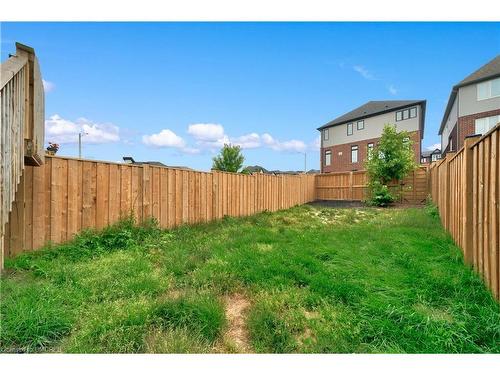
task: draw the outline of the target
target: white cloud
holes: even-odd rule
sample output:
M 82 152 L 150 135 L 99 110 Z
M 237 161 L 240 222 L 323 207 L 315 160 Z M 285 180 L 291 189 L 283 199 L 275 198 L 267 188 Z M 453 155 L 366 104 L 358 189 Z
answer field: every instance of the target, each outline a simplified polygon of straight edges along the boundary
M 106 124 L 96 123 L 84 118 L 79 118 L 75 122 L 61 118 L 59 115 L 55 114 L 45 121 L 45 128 L 47 141 L 58 143 L 78 143 L 78 134 L 82 131 L 85 143 L 101 144 L 102 143 L 118 142 L 120 139 L 118 127 L 112 124 Z
M 391 84 L 391 85 L 388 86 L 388 90 L 391 95 L 397 95 L 398 91 L 395 86 Z
M 150 135 L 144 135 L 142 138 L 143 143 L 147 145 L 160 148 L 165 147 L 177 148 L 181 148 L 185 147 L 185 141 L 179 136 L 169 129 L 162 129 L 159 133 Z
M 280 141 L 275 139 L 268 133 L 264 133 L 262 136 L 263 143 L 268 147 L 276 151 L 289 151 L 304 152 L 307 148 L 306 144 L 303 141 L 297 140 Z
M 196 124 L 192 124 L 188 126 L 188 134 L 192 135 L 196 140 L 210 142 L 216 141 L 222 139 L 224 136 L 224 130 L 223 126 L 219 124 L 207 123 L 200 123 Z
M 362 77 L 368 80 L 376 80 L 376 79 L 372 73 L 370 72 L 364 67 L 360 65 L 355 65 L 354 67 L 353 65 L 353 70 L 360 74 Z
M 46 93 L 53 91 L 55 87 L 55 84 L 53 82 L 47 81 L 43 79 L 42 80 L 44 91 Z
M 426 150 L 431 151 L 436 150 L 434 149 L 439 149 L 441 148 L 441 144 L 440 143 L 436 143 L 432 145 L 426 147 Z
M 230 139 L 231 144 L 239 145 L 242 149 L 246 149 L 257 148 L 261 146 L 261 142 L 259 134 L 255 133 L 251 133 L 236 138 Z

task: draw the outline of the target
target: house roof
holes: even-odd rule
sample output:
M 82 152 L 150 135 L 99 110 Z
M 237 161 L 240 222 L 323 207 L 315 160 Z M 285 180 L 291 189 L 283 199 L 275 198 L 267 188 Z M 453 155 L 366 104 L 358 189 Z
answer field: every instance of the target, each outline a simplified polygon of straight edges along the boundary
M 339 117 L 316 129 L 321 130 L 325 128 L 346 123 L 347 122 L 353 121 L 393 111 L 400 108 L 418 104 L 422 104 L 425 113 L 425 100 L 390 100 L 386 101 L 370 101 L 355 109 Z
M 487 63 L 478 69 L 458 83 L 452 88 L 448 102 L 441 124 L 440 129 L 438 134 L 441 135 L 454 102 L 459 88 L 484 81 L 493 78 L 500 77 L 500 55 L 498 55 Z
M 441 154 L 441 150 L 436 148 L 435 150 L 427 151 L 423 151 L 421 154 L 422 157 L 429 157 L 434 154 Z

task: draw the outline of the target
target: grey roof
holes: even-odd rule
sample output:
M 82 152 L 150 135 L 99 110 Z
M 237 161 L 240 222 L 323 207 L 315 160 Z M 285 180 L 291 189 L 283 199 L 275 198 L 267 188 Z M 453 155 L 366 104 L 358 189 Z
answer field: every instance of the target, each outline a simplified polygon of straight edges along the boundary
M 317 129 L 318 130 L 352 121 L 373 116 L 392 111 L 397 109 L 406 107 L 411 105 L 422 104 L 425 112 L 425 100 L 390 100 L 386 101 L 370 101 L 355 109 L 339 117 L 338 117 Z
M 496 76 L 500 76 L 500 55 L 498 55 L 489 62 L 468 76 L 457 84 L 456 86 L 460 87 L 492 78 Z
M 423 151 L 421 154 L 422 157 L 429 157 L 434 154 L 441 154 L 441 150 L 439 149 L 434 149 L 436 150 L 427 151 Z
M 449 97 L 448 103 L 444 114 L 438 134 L 441 135 L 454 102 L 459 88 L 497 77 L 500 77 L 500 55 L 497 56 L 465 78 L 454 86 L 453 87 Z

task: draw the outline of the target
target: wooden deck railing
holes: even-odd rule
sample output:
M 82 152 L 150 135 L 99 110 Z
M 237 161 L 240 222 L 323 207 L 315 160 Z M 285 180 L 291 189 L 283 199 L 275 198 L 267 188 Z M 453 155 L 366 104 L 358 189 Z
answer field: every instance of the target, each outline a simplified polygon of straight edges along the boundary
M 38 63 L 33 49 L 29 47 L 16 43 L 16 54 L 1 64 L 0 77 L 0 225 L 0 268 L 3 268 L 3 258 L 4 252 L 3 247 L 4 227 L 8 219 L 25 164 L 32 165 L 41 165 L 43 160 L 44 126 L 44 91 Z

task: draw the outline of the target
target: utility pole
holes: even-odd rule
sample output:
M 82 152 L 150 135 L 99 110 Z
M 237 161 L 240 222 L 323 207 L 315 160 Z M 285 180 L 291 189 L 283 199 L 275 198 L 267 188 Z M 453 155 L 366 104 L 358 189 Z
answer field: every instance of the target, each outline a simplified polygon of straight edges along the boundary
M 78 133 L 78 137 L 79 153 L 79 157 L 81 160 L 82 155 L 81 154 L 81 136 L 82 136 L 81 132 Z
M 82 135 L 85 135 L 89 133 L 83 132 L 79 132 L 78 135 L 79 152 L 79 157 L 81 160 L 82 156 Z
M 299 151 L 297 152 L 304 155 L 304 174 L 308 173 L 307 172 L 307 165 L 306 152 L 301 152 Z

